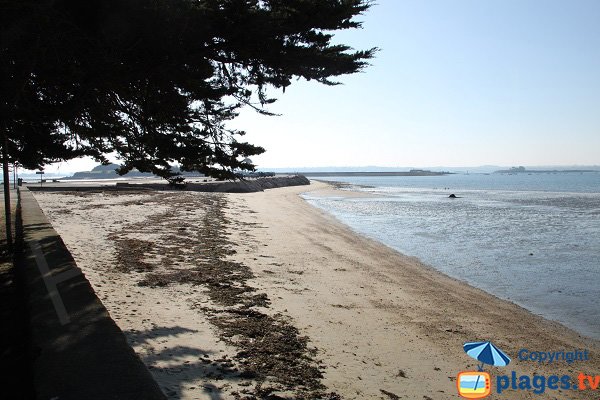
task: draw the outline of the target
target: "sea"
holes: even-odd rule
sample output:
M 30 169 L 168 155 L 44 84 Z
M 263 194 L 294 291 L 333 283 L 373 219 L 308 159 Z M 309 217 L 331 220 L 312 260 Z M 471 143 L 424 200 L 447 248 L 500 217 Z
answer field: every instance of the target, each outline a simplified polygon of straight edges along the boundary
M 589 337 L 600 339 L 600 172 L 566 173 L 483 174 L 455 174 L 439 176 L 310 177 L 317 180 L 343 182 L 343 189 L 369 193 L 376 196 L 360 197 L 323 197 L 303 195 L 309 203 L 331 214 L 357 232 L 407 255 L 414 256 L 443 273 L 482 289 L 500 298 L 511 301 L 545 318 L 557 321 Z M 448 198 L 453 193 L 457 198 Z

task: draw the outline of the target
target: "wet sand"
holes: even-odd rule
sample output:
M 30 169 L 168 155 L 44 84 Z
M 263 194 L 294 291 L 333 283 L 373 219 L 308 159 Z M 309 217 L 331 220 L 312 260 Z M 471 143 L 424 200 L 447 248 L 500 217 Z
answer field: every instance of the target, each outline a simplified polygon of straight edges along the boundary
M 468 341 L 491 340 L 514 359 L 506 368 L 486 367 L 493 376 L 516 371 L 517 375 L 556 375 L 600 374 L 600 353 L 598 343 L 505 301 L 443 275 L 416 260 L 354 233 L 332 217 L 307 204 L 298 194 L 308 191 L 323 195 L 354 195 L 314 181 L 310 187 L 289 187 L 248 194 L 169 193 L 35 193 L 37 199 L 113 317 L 164 390 L 171 398 L 198 399 L 260 398 L 270 393 L 284 398 L 309 397 L 357 399 L 457 399 L 455 377 L 459 371 L 476 369 L 476 362 L 463 352 L 462 344 Z M 549 364 L 516 360 L 520 348 L 542 351 L 589 349 L 591 361 L 568 364 L 564 362 Z M 542 396 L 525 391 L 505 391 L 504 397 L 514 399 L 531 398 L 590 399 L 590 392 L 549 390 Z M 303 362 L 291 362 L 290 353 Z

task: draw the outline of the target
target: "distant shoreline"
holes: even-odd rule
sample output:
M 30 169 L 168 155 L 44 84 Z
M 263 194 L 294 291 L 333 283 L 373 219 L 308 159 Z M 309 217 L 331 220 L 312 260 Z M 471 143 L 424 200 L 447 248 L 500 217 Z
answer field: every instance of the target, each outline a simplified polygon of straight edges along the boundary
M 512 169 L 494 171 L 494 173 L 507 174 L 540 173 L 582 173 L 599 172 L 594 170 L 575 169 L 569 170 L 530 170 L 522 167 L 520 168 L 510 168 Z
M 327 177 L 336 176 L 440 176 L 454 174 L 450 172 L 441 172 L 421 170 L 411 170 L 413 171 L 381 172 L 303 172 L 298 174 L 308 177 L 329 176 Z

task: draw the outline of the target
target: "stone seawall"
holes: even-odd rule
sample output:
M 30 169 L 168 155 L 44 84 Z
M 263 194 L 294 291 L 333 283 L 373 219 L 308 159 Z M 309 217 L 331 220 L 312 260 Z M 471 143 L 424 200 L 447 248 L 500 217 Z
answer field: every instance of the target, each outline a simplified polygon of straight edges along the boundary
M 268 189 L 291 186 L 309 185 L 310 181 L 305 177 L 301 175 L 295 175 L 241 180 L 235 181 L 217 181 L 198 183 L 193 183 L 189 182 L 184 185 L 172 186 L 166 183 L 138 183 L 124 182 L 105 184 L 99 183 L 91 185 L 87 183 L 76 182 L 64 183 L 50 183 L 40 187 L 37 183 L 26 186 L 32 191 L 88 191 L 111 190 L 178 190 L 208 192 L 218 192 L 241 193 L 260 192 Z

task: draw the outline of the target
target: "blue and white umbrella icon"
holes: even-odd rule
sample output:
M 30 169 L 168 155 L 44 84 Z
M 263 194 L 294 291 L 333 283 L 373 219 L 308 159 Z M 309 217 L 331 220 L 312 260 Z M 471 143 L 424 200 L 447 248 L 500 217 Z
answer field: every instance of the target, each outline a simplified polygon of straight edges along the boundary
M 488 364 L 494 366 L 505 366 L 509 364 L 511 360 L 507 355 L 489 341 L 484 342 L 468 342 L 463 345 L 464 350 L 468 355 L 482 363 L 478 368 L 481 372 L 484 364 Z

